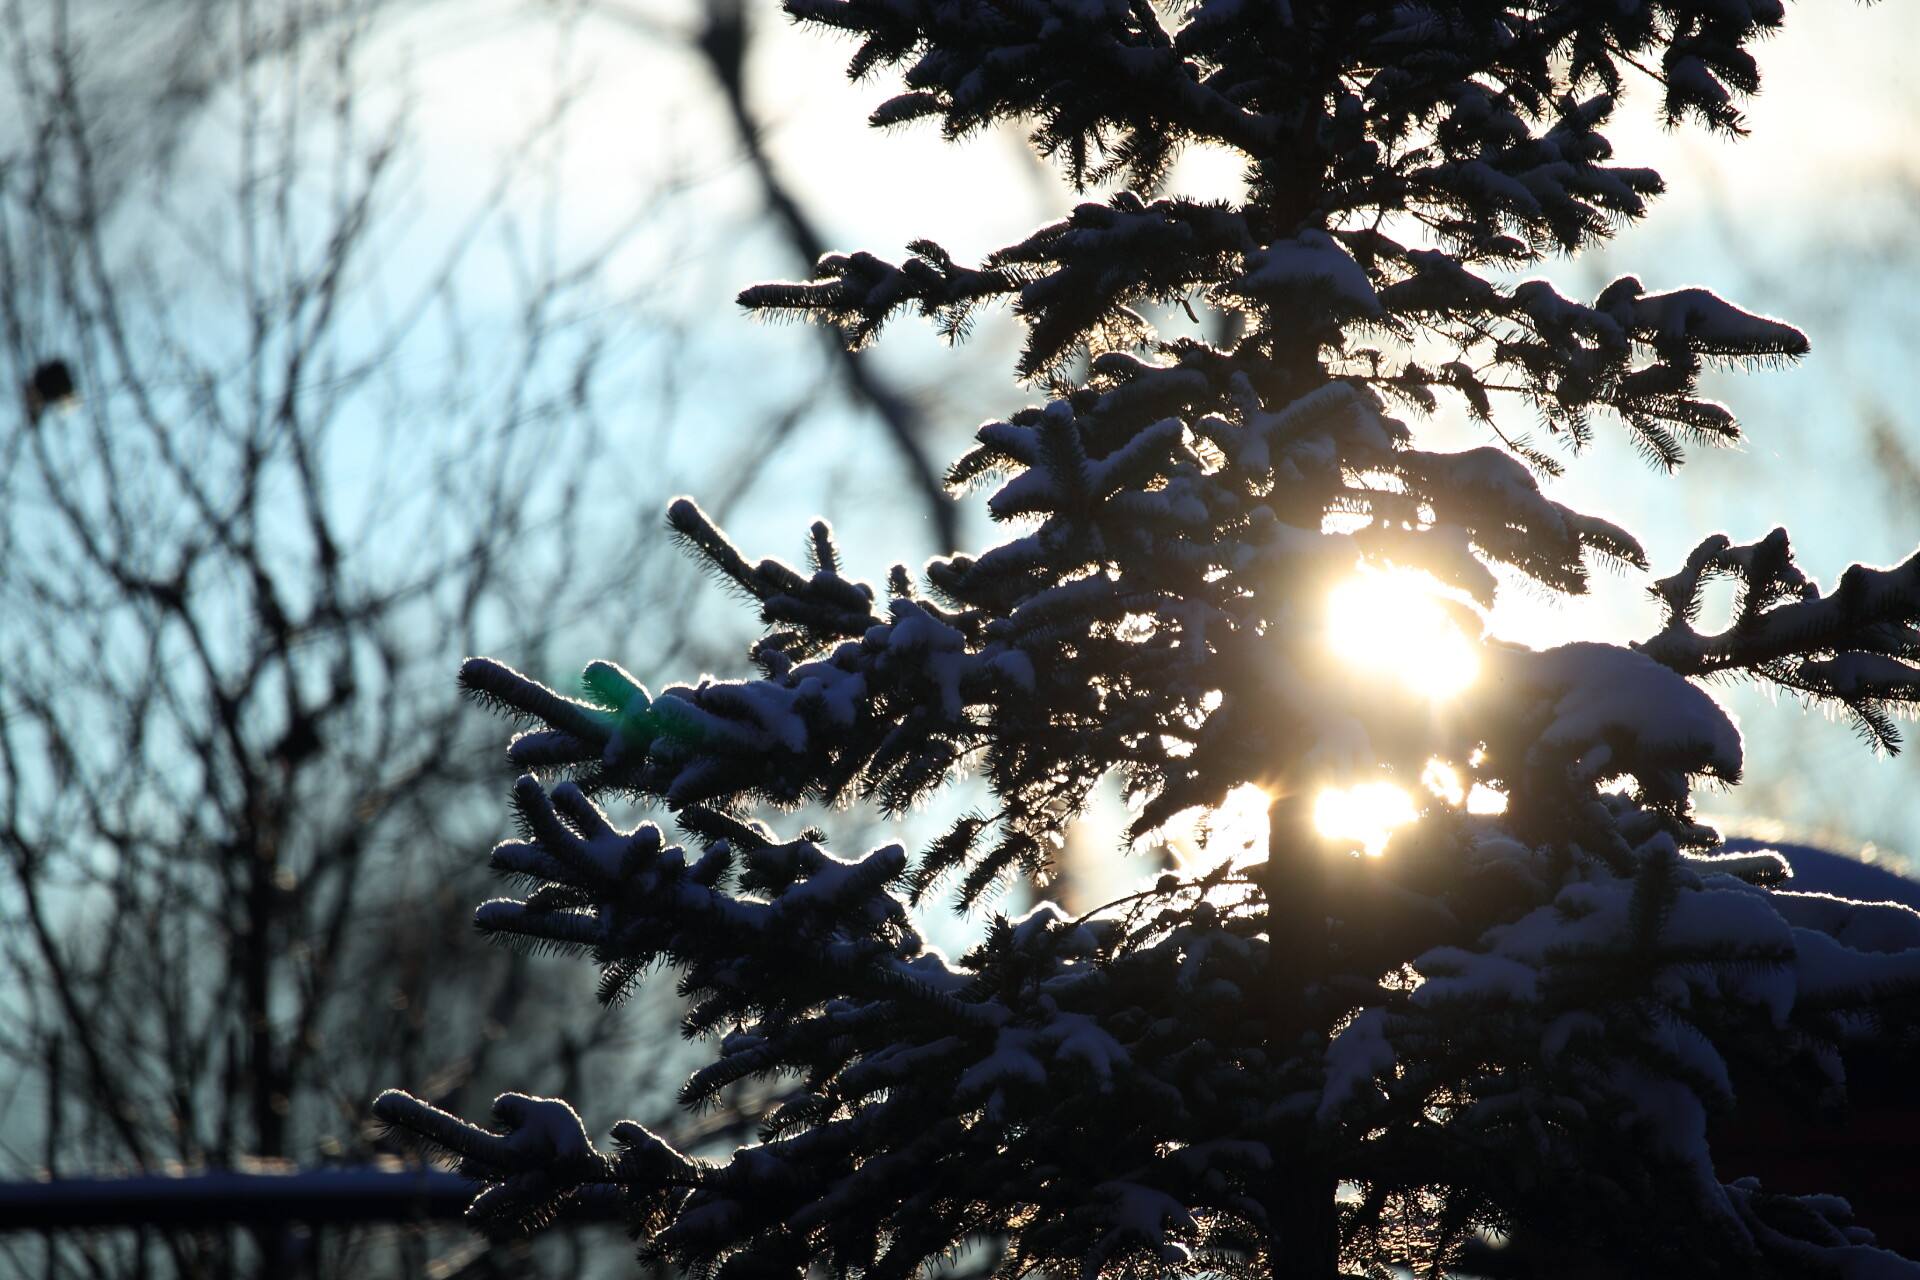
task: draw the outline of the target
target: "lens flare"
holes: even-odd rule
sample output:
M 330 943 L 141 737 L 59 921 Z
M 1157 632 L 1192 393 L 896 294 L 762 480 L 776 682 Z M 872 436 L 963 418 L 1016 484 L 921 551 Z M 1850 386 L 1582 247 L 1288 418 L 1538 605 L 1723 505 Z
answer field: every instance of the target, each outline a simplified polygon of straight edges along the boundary
M 1365 673 L 1389 672 L 1416 692 L 1438 701 L 1464 690 L 1479 673 L 1474 643 L 1463 634 L 1426 575 L 1404 572 L 1366 572 L 1339 585 L 1329 599 L 1327 641 L 1346 663 Z
M 1400 788 L 1388 782 L 1361 784 L 1345 790 L 1329 789 L 1320 793 L 1315 802 L 1314 819 L 1316 829 L 1324 838 L 1355 841 L 1371 856 L 1379 856 L 1384 850 L 1393 830 L 1412 821 L 1418 816 L 1411 798 Z
M 1506 795 L 1482 784 L 1476 784 L 1467 796 L 1466 808 L 1470 814 L 1498 816 L 1505 813 L 1508 806 L 1508 799 Z
M 1473 783 L 1470 789 L 1464 784 L 1457 770 L 1435 758 L 1427 763 L 1421 782 L 1432 794 L 1451 806 L 1465 806 L 1467 812 L 1478 815 L 1498 815 L 1506 812 L 1507 796 L 1481 783 Z

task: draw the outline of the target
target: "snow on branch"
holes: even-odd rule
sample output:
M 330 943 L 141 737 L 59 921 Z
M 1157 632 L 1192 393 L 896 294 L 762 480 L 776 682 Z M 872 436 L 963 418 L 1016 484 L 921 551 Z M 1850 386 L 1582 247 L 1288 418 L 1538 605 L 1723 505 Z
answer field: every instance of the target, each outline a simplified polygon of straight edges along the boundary
M 1687 676 L 1746 675 L 1844 706 L 1878 748 L 1896 752 L 1901 740 L 1893 718 L 1920 708 L 1920 554 L 1887 571 L 1852 565 L 1826 596 L 1794 561 L 1785 529 L 1776 529 L 1764 539 L 1742 547 L 1717 534 L 1695 547 L 1682 570 L 1651 587 L 1668 615 L 1662 631 L 1635 647 L 1670 669 Z M 1737 592 L 1732 620 L 1722 632 L 1704 635 L 1696 630 L 1705 587 L 1716 578 L 1732 578 Z

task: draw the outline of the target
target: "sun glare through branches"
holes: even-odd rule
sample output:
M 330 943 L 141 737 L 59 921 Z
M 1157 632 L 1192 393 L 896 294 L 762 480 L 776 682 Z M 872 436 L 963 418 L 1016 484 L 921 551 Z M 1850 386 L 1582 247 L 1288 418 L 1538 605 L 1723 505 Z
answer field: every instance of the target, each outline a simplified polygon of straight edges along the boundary
M 1480 674 L 1476 638 L 1461 625 L 1471 611 L 1427 575 L 1416 571 L 1364 569 L 1335 588 L 1328 598 L 1326 639 L 1331 652 L 1360 679 L 1388 674 L 1411 692 L 1436 704 L 1463 692 Z M 1317 832 L 1328 840 L 1350 842 L 1371 856 L 1382 854 L 1393 831 L 1418 817 L 1416 802 L 1401 786 L 1382 780 L 1323 790 L 1315 800 L 1314 821 Z M 1420 780 L 1422 787 L 1451 806 L 1465 804 L 1471 812 L 1491 812 L 1503 807 L 1504 798 L 1482 787 L 1464 788 L 1456 771 L 1437 760 L 1430 763 Z
M 1479 673 L 1474 641 L 1465 634 L 1429 577 L 1409 571 L 1367 572 L 1359 574 L 1336 587 L 1329 600 L 1327 638 L 1335 653 L 1356 670 L 1368 674 L 1389 672 L 1415 692 L 1437 701 L 1461 692 Z
M 1330 840 L 1348 840 L 1358 843 L 1369 856 L 1380 856 L 1394 829 L 1412 821 L 1418 816 L 1412 800 L 1404 790 L 1388 782 L 1369 782 L 1346 789 L 1326 789 L 1319 794 L 1314 805 L 1314 821 L 1317 832 Z

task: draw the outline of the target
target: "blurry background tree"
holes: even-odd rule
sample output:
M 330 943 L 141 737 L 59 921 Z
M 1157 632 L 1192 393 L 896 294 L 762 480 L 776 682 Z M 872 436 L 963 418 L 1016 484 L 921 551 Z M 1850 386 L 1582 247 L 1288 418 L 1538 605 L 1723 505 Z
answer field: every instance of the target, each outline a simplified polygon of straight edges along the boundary
M 807 514 L 860 500 L 859 475 L 907 466 L 934 493 L 921 444 L 925 397 L 796 329 L 747 349 L 702 338 L 699 311 L 755 270 L 704 252 L 817 253 L 820 237 L 767 158 L 740 80 L 748 30 L 737 7 L 592 16 L 580 9 L 411 5 L 399 0 L 178 0 L 144 7 L 66 0 L 0 8 L 7 124 L 0 126 L 0 384 L 15 388 L 0 435 L 0 1178 L 366 1163 L 382 1153 L 364 1104 L 395 1079 L 469 1107 L 503 1076 L 559 1092 L 596 1070 L 678 1084 L 660 1016 L 598 1017 L 578 975 L 482 946 L 467 925 L 506 774 L 492 727 L 453 695 L 459 657 L 496 651 L 554 678 L 612 640 L 697 663 L 735 664 L 741 621 L 686 605 L 692 570 L 655 534 L 667 497 L 687 486 L 747 499 L 772 440 L 830 421 L 873 440 L 812 477 L 780 476 L 783 498 Z M 563 1240 L 542 1258 L 484 1252 L 451 1226 L 432 1231 L 163 1231 L 0 1238 L 0 1271 L 25 1275 L 433 1274 L 630 1267 L 625 1238 Z M 611 27 L 629 31 L 629 63 L 678 59 L 695 137 L 676 154 L 671 120 L 631 128 L 625 157 L 581 46 Z M 869 518 L 928 553 L 947 543 L 947 507 Z M 436 95 L 436 77 L 500 113 L 463 136 Z M 752 225 L 770 207 L 773 235 L 754 241 Z

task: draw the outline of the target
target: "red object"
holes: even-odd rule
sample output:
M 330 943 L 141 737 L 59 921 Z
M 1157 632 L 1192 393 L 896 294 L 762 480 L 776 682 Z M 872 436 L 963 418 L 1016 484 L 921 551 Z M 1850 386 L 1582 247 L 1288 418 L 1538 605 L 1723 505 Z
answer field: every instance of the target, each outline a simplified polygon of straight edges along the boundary
M 1736 1118 L 1713 1136 L 1716 1171 L 1724 1181 L 1749 1176 L 1758 1178 L 1764 1190 L 1793 1194 L 1827 1193 L 1844 1197 L 1854 1210 L 1855 1223 L 1874 1231 L 1877 1245 L 1920 1259 L 1920 1096 L 1913 1091 L 1920 1064 L 1904 1060 L 1896 1063 L 1849 1063 L 1849 1109 L 1842 1122 L 1798 1115 L 1776 1102 L 1759 1102 L 1743 1107 Z

